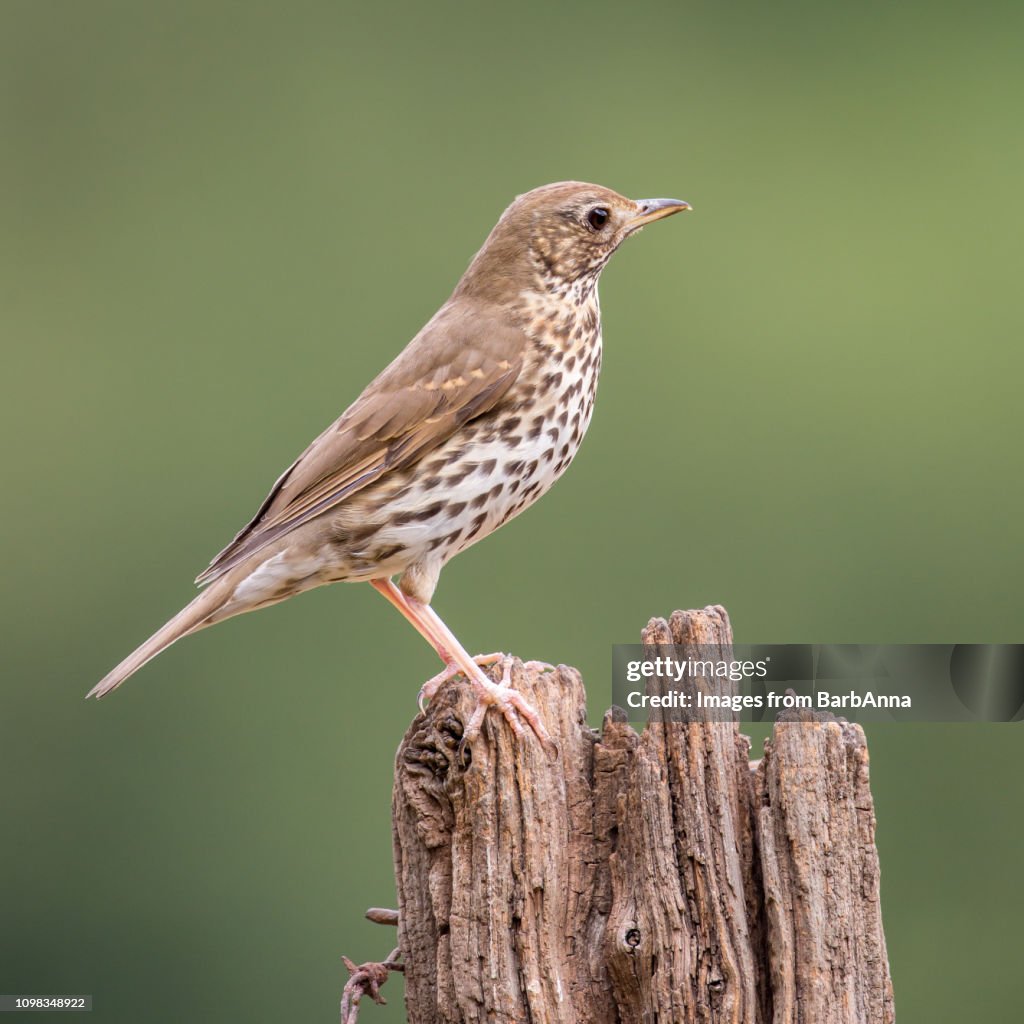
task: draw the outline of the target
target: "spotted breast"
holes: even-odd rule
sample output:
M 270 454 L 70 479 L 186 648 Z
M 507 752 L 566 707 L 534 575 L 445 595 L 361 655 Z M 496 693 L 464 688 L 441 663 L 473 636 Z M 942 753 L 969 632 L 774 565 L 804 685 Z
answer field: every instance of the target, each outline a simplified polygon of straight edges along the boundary
M 574 459 L 591 419 L 601 363 L 601 330 L 596 281 L 563 290 L 543 289 L 524 291 L 514 309 L 530 341 L 526 367 L 499 407 L 469 423 L 421 463 L 356 496 L 335 524 L 348 580 L 406 573 L 405 587 L 415 592 L 419 576 L 431 586 L 447 561 L 516 516 L 547 492 Z

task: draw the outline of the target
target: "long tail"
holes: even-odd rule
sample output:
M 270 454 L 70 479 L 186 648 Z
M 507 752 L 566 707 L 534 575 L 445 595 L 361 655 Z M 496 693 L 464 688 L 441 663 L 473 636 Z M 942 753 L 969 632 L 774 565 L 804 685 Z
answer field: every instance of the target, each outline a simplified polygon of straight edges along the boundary
M 99 698 L 114 690 L 139 669 L 179 639 L 213 624 L 228 616 L 215 614 L 220 610 L 234 587 L 225 580 L 219 580 L 206 589 L 110 672 L 88 693 L 87 697 Z

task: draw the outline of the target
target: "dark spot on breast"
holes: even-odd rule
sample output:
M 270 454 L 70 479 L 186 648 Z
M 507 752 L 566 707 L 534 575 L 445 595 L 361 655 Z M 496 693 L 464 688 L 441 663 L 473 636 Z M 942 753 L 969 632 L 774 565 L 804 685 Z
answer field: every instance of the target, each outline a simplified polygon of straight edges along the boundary
M 484 525 L 487 519 L 487 513 L 485 512 L 477 516 L 473 519 L 470 527 L 466 535 L 467 540 L 471 539 L 477 535 Z
M 553 427 L 548 430 L 547 433 L 551 440 L 557 442 L 560 433 L 557 428 Z
M 469 462 L 461 465 L 457 472 L 453 473 L 447 477 L 447 485 L 454 486 L 458 484 L 478 468 L 478 463 L 474 462 Z
M 562 445 L 559 453 L 562 458 L 567 455 L 570 449 L 569 442 Z
M 392 546 L 379 549 L 372 555 L 370 561 L 378 563 L 384 562 L 405 550 L 405 545 L 397 544 Z
M 441 476 L 437 475 L 433 475 L 425 479 L 422 485 L 425 490 L 431 490 L 436 487 L 441 483 Z
M 497 483 L 488 493 L 488 497 L 493 500 L 497 498 L 502 492 L 504 489 L 504 483 Z
M 570 355 L 566 361 L 565 367 L 567 371 L 572 371 L 575 365 L 578 357 L 574 354 Z
M 564 427 L 567 423 L 569 414 L 568 409 L 564 409 L 559 416 L 558 419 L 559 424 Z
M 538 465 L 538 460 L 533 460 L 526 466 L 526 472 L 528 477 L 534 475 L 537 469 Z
M 506 464 L 505 471 L 506 476 L 514 476 L 519 474 L 525 464 L 521 461 L 517 460 Z
M 428 549 L 433 550 L 443 546 L 453 546 L 462 534 L 462 530 L 460 529 L 446 535 L 435 538 L 430 541 L 428 545 Z
M 379 526 L 376 524 L 362 526 L 349 530 L 345 530 L 339 531 L 338 538 L 342 543 L 353 547 L 357 547 L 368 540 L 379 531 Z
M 496 459 L 490 459 L 480 464 L 479 469 L 483 475 L 490 475 L 494 470 L 497 464 Z
M 517 479 L 510 483 L 509 488 L 510 495 L 516 493 L 519 489 L 521 485 L 521 481 Z
M 522 441 L 522 437 L 519 435 L 507 435 L 505 438 L 506 443 L 513 448 L 518 447 Z
M 467 502 L 457 502 L 446 507 L 446 515 L 447 515 L 453 518 L 457 517 L 467 506 Z
M 410 521 L 425 521 L 435 517 L 443 510 L 445 502 L 435 502 L 423 509 L 411 514 Z
M 563 376 L 562 371 L 556 371 L 547 374 L 544 378 L 544 386 L 546 390 L 553 390 L 558 388 L 562 382 Z
M 501 433 L 507 434 L 518 427 L 521 422 L 521 417 L 517 416 L 513 416 L 503 421 L 500 425 L 500 429 Z
M 545 451 L 542 457 L 542 461 L 546 462 L 551 461 L 554 457 L 554 449 L 552 448 Z
M 473 509 L 482 508 L 488 500 L 489 492 L 485 492 L 480 494 L 470 502 L 470 508 Z

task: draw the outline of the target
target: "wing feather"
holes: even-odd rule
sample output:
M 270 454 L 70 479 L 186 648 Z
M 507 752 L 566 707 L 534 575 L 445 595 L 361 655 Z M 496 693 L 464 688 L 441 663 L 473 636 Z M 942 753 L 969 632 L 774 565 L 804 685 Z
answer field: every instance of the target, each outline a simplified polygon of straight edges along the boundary
M 465 302 L 449 302 L 341 416 L 311 444 L 279 478 L 253 518 L 195 581 L 201 584 L 212 581 L 282 535 L 345 501 L 391 470 L 406 467 L 443 443 L 464 423 L 492 409 L 511 388 L 520 372 L 528 338 L 520 330 L 489 311 Z

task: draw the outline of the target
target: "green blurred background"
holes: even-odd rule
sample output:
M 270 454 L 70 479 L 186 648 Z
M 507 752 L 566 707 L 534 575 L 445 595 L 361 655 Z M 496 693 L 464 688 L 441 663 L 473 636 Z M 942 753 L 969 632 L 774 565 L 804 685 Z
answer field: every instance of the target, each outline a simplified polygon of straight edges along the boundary
M 0 11 L 4 495 L 3 714 L 0 723 L 0 992 L 92 992 L 96 1021 L 334 1021 L 344 976 L 338 956 L 383 957 L 394 934 L 361 920 L 368 904 L 394 905 L 389 826 L 390 762 L 434 655 L 369 587 L 334 587 L 223 625 L 174 647 L 103 705 L 80 699 L 98 678 L 192 595 L 191 578 L 252 513 L 277 474 L 403 345 L 444 299 L 506 202 L 551 179 L 593 179 L 635 196 L 680 195 L 695 212 L 650 229 L 616 256 L 601 285 L 607 355 L 595 421 L 572 472 L 537 508 L 447 568 L 435 604 L 469 647 L 575 664 L 586 674 L 594 722 L 610 699 L 610 643 L 634 641 L 648 616 L 721 601 L 743 641 L 1021 641 L 1022 101 L 1021 4 L 551 4 L 135 3 L 5 0 Z M 1019 969 L 1024 795 L 1019 726 L 914 726 L 870 729 L 886 928 L 900 1020 L 1017 1020 L 1024 987 Z M 366 1021 L 402 1021 L 400 982 L 389 983 L 390 1007 L 363 1009 Z

